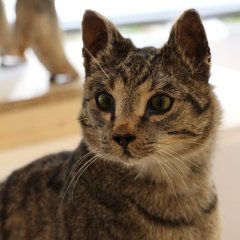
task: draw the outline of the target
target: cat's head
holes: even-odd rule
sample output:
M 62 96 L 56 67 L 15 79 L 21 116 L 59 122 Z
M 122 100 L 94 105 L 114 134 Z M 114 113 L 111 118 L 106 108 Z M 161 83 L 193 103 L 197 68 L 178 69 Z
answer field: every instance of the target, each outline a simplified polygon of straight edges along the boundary
M 116 161 L 122 161 L 131 165 L 145 165 L 149 167 L 153 162 L 178 161 L 179 156 L 185 156 L 202 149 L 208 144 L 212 138 L 218 119 L 217 105 L 211 87 L 208 82 L 210 73 L 210 52 L 204 28 L 198 13 L 194 10 L 188 10 L 179 18 L 172 28 L 169 39 L 161 49 L 152 47 L 140 48 L 135 47 L 131 41 L 123 37 L 112 23 L 98 13 L 91 11 L 86 11 L 82 22 L 83 44 L 83 53 L 86 76 L 83 103 L 80 119 L 84 139 L 90 150 L 96 153 L 103 158 Z

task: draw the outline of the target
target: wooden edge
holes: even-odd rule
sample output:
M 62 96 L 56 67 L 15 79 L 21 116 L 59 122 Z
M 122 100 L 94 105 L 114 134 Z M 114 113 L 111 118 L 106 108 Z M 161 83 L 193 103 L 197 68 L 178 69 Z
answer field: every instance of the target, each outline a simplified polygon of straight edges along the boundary
M 38 97 L 35 98 L 18 101 L 10 102 L 4 102 L 0 103 L 0 115 L 19 110 L 19 109 L 31 107 L 47 103 L 69 99 L 70 99 L 82 96 L 83 91 L 82 86 L 79 82 L 80 81 L 76 81 L 76 82 L 64 85 L 55 85 L 51 86 L 49 92 L 45 95 Z

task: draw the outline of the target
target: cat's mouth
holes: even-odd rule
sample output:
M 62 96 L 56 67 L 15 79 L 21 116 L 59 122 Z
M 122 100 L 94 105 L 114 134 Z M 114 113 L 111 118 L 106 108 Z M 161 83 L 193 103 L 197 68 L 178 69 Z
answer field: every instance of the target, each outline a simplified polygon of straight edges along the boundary
M 126 148 L 123 149 L 123 154 L 127 159 L 132 158 L 133 158 L 132 153 L 131 155 L 130 151 Z
M 124 147 L 119 155 L 118 155 L 120 160 L 125 161 L 123 162 L 128 162 L 128 163 L 137 161 L 142 158 L 147 156 L 141 156 L 137 155 L 133 149 L 129 149 L 127 146 L 125 149 Z
M 129 162 L 134 159 L 135 159 L 134 155 L 130 152 L 128 148 L 123 148 L 121 151 L 116 154 L 116 151 L 115 154 L 111 152 L 110 155 L 118 161 Z
M 140 155 L 138 151 L 136 150 L 134 146 L 130 146 L 128 145 L 124 146 L 120 146 L 113 144 L 105 143 L 101 146 L 100 146 L 102 154 L 108 159 L 112 160 L 115 159 L 116 161 L 120 161 L 127 162 L 136 161 L 139 159 L 146 156 L 144 156 Z

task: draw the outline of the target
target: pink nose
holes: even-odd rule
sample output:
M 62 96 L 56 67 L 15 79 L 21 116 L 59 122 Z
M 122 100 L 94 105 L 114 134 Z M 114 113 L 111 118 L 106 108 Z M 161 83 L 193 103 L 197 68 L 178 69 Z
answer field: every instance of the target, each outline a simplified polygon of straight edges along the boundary
M 122 135 L 118 134 L 114 134 L 113 136 L 113 140 L 118 144 L 124 147 L 127 147 L 128 144 L 136 139 L 136 136 L 128 134 Z

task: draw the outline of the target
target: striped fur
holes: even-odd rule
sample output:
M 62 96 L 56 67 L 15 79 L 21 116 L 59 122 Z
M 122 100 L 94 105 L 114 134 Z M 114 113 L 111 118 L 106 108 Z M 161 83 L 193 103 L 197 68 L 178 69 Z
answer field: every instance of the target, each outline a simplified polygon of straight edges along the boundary
M 83 20 L 83 52 L 86 75 L 82 108 L 79 119 L 83 134 L 83 139 L 80 145 L 74 152 L 53 155 L 37 161 L 31 165 L 14 173 L 7 181 L 0 186 L 0 210 L 1 216 L 0 239 L 67 239 L 100 239 L 137 240 L 141 239 L 152 240 L 219 240 L 218 200 L 211 175 L 211 157 L 220 116 L 220 108 L 208 80 L 210 72 L 210 53 L 205 32 L 198 13 L 194 10 L 187 10 L 179 19 L 172 28 L 168 42 L 161 48 L 136 48 L 130 40 L 123 37 L 111 22 L 96 12 L 86 11 Z M 151 111 L 149 101 L 155 94 L 163 94 L 174 100 L 171 109 L 164 113 Z M 108 111 L 102 111 L 97 103 L 97 95 L 105 91 L 113 97 L 115 106 Z M 132 139 L 127 145 L 123 142 Z

